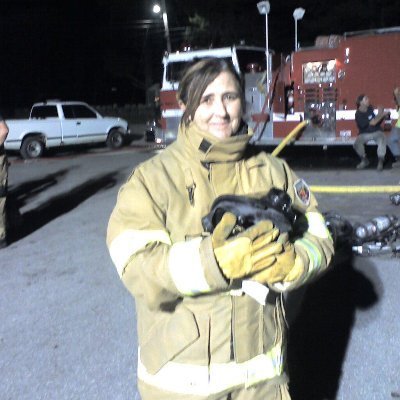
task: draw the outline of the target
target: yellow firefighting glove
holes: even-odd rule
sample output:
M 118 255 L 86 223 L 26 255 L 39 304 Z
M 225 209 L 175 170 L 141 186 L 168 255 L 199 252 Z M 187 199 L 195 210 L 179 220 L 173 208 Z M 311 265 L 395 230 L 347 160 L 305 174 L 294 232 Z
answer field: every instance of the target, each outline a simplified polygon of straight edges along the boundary
M 212 235 L 212 241 L 215 257 L 225 277 L 229 279 L 236 279 L 245 277 L 263 269 L 274 263 L 276 259 L 275 255 L 282 252 L 282 244 L 276 241 L 279 234 L 279 229 L 275 228 L 272 222 L 268 220 L 262 221 L 251 227 L 243 231 L 236 236 L 229 238 L 235 227 L 237 219 L 235 215 L 229 212 L 226 212 L 216 227 Z
M 251 279 L 264 284 L 273 284 L 279 282 L 291 282 L 295 281 L 301 277 L 304 271 L 304 263 L 301 257 L 296 254 L 294 245 L 288 241 L 283 247 L 282 253 L 275 256 L 275 262 L 268 268 L 252 276 Z

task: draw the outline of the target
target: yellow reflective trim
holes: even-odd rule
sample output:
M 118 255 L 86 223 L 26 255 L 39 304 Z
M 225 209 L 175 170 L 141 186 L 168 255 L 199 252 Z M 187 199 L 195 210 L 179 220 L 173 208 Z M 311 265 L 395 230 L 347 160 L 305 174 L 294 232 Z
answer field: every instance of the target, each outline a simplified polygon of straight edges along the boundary
M 320 213 L 316 212 L 307 212 L 305 215 L 308 222 L 308 232 L 312 234 L 317 237 L 325 239 L 329 237 L 329 231 L 326 226 L 325 221 L 323 217 Z
M 283 370 L 283 358 L 281 345 L 276 345 L 266 354 L 261 354 L 243 363 L 212 363 L 208 366 L 204 366 L 179 363 L 170 361 L 162 367 L 160 371 L 153 375 L 148 373 L 140 358 L 140 348 L 138 355 L 138 378 L 148 384 L 163 390 L 186 395 L 206 396 L 241 387 L 250 387 L 256 384 L 273 378 L 282 374 Z
M 130 229 L 122 232 L 121 234 L 114 238 L 109 247 L 109 252 L 112 260 L 117 270 L 120 277 L 122 277 L 125 267 L 129 259 L 133 255 L 139 250 L 143 249 L 148 244 L 154 242 L 161 242 L 170 245 L 171 241 L 167 232 L 162 230 L 136 230 Z
M 181 293 L 188 296 L 211 291 L 204 274 L 204 270 L 200 258 L 200 244 L 203 238 L 199 237 L 188 241 L 174 243 L 171 247 L 169 253 L 168 265 L 170 273 L 176 287 L 179 291 Z
M 305 238 L 300 239 L 296 240 L 296 244 L 300 244 L 306 251 L 309 258 L 309 264 L 308 268 L 307 275 L 310 276 L 321 266 L 322 258 L 320 253 L 318 249 L 312 242 Z

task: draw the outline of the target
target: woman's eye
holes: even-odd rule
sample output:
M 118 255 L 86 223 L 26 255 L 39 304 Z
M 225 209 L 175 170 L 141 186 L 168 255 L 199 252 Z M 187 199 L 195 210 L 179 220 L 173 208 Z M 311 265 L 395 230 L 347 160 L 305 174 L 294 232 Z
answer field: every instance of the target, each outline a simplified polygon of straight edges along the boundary
M 202 103 L 206 104 L 207 105 L 211 105 L 213 100 L 212 96 L 207 96 L 203 98 L 202 99 Z
M 225 100 L 229 101 L 233 101 L 237 99 L 238 98 L 238 94 L 234 93 L 229 93 L 224 95 Z

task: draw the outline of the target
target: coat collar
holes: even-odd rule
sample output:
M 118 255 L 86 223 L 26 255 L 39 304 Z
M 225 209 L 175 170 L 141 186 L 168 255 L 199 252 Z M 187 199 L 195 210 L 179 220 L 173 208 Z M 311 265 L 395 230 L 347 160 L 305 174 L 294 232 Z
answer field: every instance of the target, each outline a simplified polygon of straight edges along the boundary
M 237 135 L 222 140 L 207 132 L 202 130 L 193 122 L 186 127 L 182 123 L 179 128 L 177 140 L 178 142 L 190 156 L 198 158 L 200 162 L 207 163 L 217 162 L 236 161 L 242 158 L 245 150 L 252 135 L 252 131 L 244 124 Z

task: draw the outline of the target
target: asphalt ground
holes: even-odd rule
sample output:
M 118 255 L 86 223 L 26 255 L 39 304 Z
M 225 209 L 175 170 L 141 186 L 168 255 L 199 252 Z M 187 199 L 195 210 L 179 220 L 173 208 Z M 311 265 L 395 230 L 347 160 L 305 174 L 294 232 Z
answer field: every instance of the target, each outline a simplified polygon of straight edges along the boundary
M 53 152 L 41 160 L 25 162 L 16 157 L 10 157 L 10 198 L 13 215 L 12 243 L 0 252 L 0 399 L 96 399 L 139 399 L 136 387 L 136 324 L 133 300 L 122 285 L 110 260 L 105 244 L 105 230 L 119 188 L 137 163 L 150 157 L 158 150 L 151 149 L 148 144 L 138 139 L 128 148 L 111 152 L 104 148 L 66 150 Z M 354 256 L 346 249 L 338 252 L 332 270 L 304 291 L 295 293 L 289 299 L 288 318 L 290 322 L 289 352 L 292 396 L 294 400 L 314 400 L 337 399 L 341 400 L 390 399 L 400 397 L 400 325 L 398 314 L 400 307 L 400 260 L 387 255 L 372 257 Z M 400 170 L 390 169 L 390 157 L 382 172 L 376 172 L 374 162 L 367 170 L 354 170 L 358 161 L 349 149 L 298 149 L 293 145 L 280 154 L 309 185 L 400 185 Z M 355 224 L 379 215 L 392 214 L 400 216 L 400 208 L 389 202 L 389 193 L 354 193 L 340 194 L 316 193 L 321 211 L 335 211 Z

